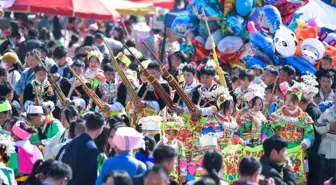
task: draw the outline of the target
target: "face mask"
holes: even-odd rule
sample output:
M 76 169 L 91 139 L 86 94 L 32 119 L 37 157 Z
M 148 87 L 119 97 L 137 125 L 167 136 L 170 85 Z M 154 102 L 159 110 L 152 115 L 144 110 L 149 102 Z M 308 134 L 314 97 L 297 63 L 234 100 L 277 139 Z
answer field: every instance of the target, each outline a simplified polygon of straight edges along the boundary
M 1 62 L 1 67 L 5 69 L 9 68 L 7 67 L 7 63 L 3 62 Z
M 258 84 L 261 82 L 261 77 L 255 77 L 254 80 L 255 83 Z

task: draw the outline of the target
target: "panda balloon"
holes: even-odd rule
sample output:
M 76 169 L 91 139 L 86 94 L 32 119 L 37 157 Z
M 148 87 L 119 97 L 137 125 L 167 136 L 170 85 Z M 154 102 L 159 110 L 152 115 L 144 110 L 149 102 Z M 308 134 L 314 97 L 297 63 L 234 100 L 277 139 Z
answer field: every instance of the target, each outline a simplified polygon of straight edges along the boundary
M 276 55 L 281 58 L 293 56 L 295 54 L 296 48 L 298 44 L 295 34 L 290 30 L 284 26 L 282 26 L 275 32 L 274 36 L 273 41 L 274 50 Z

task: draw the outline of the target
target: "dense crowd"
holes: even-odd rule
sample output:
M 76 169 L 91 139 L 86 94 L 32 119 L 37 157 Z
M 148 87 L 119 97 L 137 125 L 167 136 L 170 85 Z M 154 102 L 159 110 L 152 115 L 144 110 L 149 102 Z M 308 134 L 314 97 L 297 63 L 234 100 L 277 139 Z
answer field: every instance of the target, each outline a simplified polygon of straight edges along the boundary
M 315 74 L 297 75 L 294 67 L 289 65 L 279 66 L 269 65 L 265 67 L 254 65 L 248 69 L 243 65 L 229 66 L 224 64 L 218 67 L 211 56 L 196 60 L 197 56 L 181 51 L 184 39 L 169 43 L 170 47 L 163 53 L 163 61 L 158 61 L 156 57 L 161 55 L 162 30 L 153 28 L 149 36 L 143 40 L 150 48 L 134 40 L 132 30 L 138 23 L 136 17 L 131 17 L 124 28 L 109 24 L 101 25 L 92 22 L 85 30 L 78 26 L 78 18 L 68 18 L 63 25 L 56 15 L 52 20 L 42 16 L 37 25 L 25 19 L 11 22 L 5 39 L 0 46 L 1 61 L 0 82 L 0 183 L 8 185 L 20 184 L 29 185 L 162 185 L 174 184 L 215 185 L 235 184 L 286 185 L 302 184 L 315 185 L 336 185 L 336 115 L 335 72 L 332 56 L 324 55 Z M 124 29 L 131 34 L 130 38 L 125 38 Z M 219 73 L 219 68 L 224 69 L 224 74 Z M 299 153 L 288 156 L 294 151 Z

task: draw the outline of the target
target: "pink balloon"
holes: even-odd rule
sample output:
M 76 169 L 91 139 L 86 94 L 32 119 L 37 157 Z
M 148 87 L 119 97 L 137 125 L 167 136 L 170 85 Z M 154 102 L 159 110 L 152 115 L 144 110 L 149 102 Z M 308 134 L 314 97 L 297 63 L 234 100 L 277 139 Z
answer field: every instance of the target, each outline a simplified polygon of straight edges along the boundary
M 307 21 L 307 24 L 312 27 L 319 28 L 319 27 L 316 22 L 315 19 L 311 19 Z
M 255 23 L 253 21 L 249 21 L 247 27 L 250 34 L 258 31 L 257 30 L 255 27 Z

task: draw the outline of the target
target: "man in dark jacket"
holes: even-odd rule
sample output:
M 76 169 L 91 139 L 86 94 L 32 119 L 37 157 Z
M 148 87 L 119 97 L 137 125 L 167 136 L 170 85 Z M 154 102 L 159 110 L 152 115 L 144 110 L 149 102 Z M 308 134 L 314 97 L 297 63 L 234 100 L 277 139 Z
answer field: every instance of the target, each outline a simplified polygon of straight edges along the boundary
M 282 137 L 275 135 L 265 140 L 263 144 L 264 155 L 261 157 L 260 161 L 262 165 L 262 170 L 261 174 L 267 178 L 273 178 L 276 185 L 294 185 L 296 184 L 296 180 L 292 165 L 291 164 L 289 160 L 286 160 L 286 149 L 288 144 L 287 143 Z M 284 163 L 282 162 L 286 162 L 284 166 L 280 165 L 279 163 Z
M 34 28 L 30 28 L 28 31 L 28 36 L 29 38 L 20 44 L 19 47 L 18 55 L 21 62 L 24 63 L 24 61 L 26 53 L 34 49 L 38 48 L 44 44 L 39 40 L 38 41 L 38 37 L 39 33 L 38 30 Z
M 94 141 L 101 133 L 103 129 L 104 121 L 104 117 L 100 113 L 92 112 L 83 117 L 86 121 L 86 132 L 78 136 L 68 143 L 63 156 L 61 160 L 72 168 L 73 174 L 73 178 L 67 185 L 94 185 L 97 178 L 98 164 L 98 160 L 97 162 L 99 152 Z

